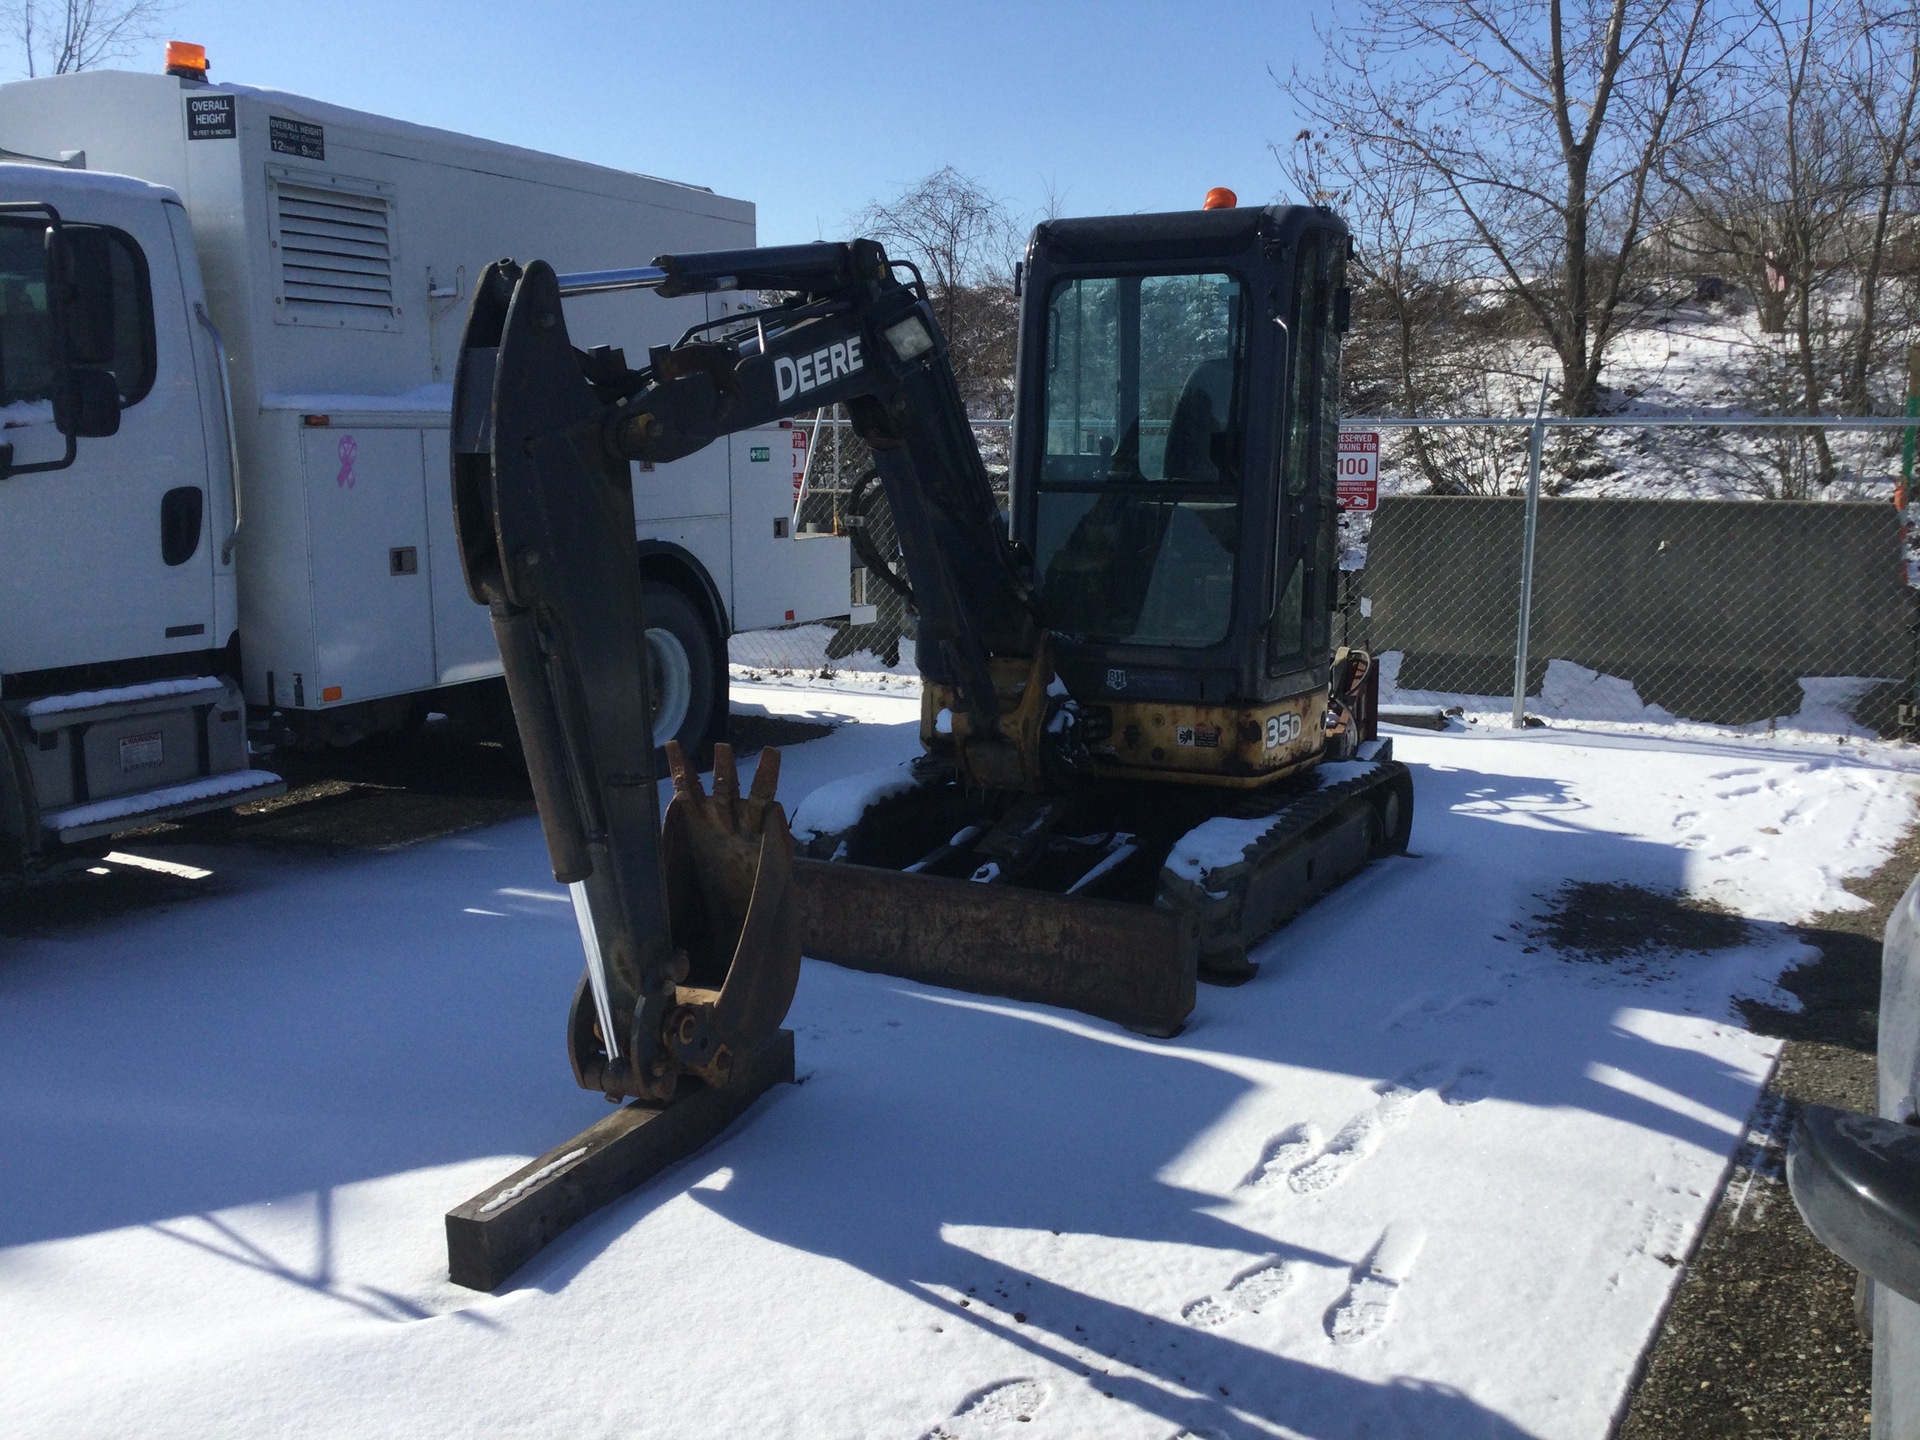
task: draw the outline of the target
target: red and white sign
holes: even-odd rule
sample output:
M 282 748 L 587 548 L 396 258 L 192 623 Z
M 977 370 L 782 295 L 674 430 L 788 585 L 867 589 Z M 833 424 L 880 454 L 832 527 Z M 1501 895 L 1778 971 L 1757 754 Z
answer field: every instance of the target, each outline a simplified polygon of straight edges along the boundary
M 806 464 L 808 441 L 808 433 L 796 426 L 791 433 L 792 454 L 791 459 L 791 472 L 793 489 L 796 495 L 801 492 L 806 472 Z
M 1343 428 L 1340 432 L 1337 455 L 1337 504 L 1342 511 L 1371 512 L 1377 508 L 1379 469 L 1379 432 Z

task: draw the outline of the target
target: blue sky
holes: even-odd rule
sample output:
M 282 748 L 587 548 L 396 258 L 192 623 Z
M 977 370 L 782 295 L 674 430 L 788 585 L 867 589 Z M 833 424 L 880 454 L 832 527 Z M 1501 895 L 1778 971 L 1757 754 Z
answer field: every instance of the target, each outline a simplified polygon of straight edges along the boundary
M 1050 185 L 1067 215 L 1197 207 L 1208 187 L 1224 183 L 1252 203 L 1281 197 L 1283 180 L 1267 144 L 1290 139 L 1299 124 L 1270 76 L 1317 52 L 1307 5 L 1272 3 L 1171 4 L 1124 0 L 1099 5 L 863 3 L 823 0 L 801 7 L 719 0 L 696 4 L 530 3 L 526 0 L 338 0 L 325 4 L 184 0 L 165 23 L 167 35 L 206 44 L 214 78 L 280 88 L 404 118 L 708 186 L 758 203 L 762 244 L 841 236 L 849 215 L 946 163 L 975 176 L 1026 220 L 1043 208 Z M 158 42 L 142 46 L 124 68 L 160 67 Z

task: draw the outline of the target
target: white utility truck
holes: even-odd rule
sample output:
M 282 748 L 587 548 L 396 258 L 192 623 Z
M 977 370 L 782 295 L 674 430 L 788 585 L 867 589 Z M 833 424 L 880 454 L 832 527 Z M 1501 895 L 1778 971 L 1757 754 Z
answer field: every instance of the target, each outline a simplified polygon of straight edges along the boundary
M 471 285 L 493 258 L 538 256 L 577 271 L 756 243 L 754 206 L 707 191 L 262 90 L 210 83 L 172 47 L 168 74 L 81 73 L 0 85 L 0 220 L 0 425 L 0 609 L 0 870 L 38 867 L 117 830 L 275 793 L 279 777 L 250 766 L 248 732 L 292 744 L 345 743 L 445 712 L 503 704 L 494 635 L 464 586 L 448 479 L 450 381 Z M 660 737 L 696 747 L 724 732 L 730 632 L 850 614 L 847 541 L 795 532 L 793 455 L 805 432 L 769 428 L 633 477 Z M 570 301 L 570 329 L 635 353 L 750 306 L 753 297 L 638 298 L 631 292 Z

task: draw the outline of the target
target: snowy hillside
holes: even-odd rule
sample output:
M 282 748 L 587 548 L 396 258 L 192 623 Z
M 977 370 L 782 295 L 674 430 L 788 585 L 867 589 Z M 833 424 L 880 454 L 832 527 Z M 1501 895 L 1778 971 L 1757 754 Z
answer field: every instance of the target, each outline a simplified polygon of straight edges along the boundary
M 1680 303 L 1654 312 L 1620 335 L 1609 352 L 1607 413 L 1624 417 L 1747 416 L 1777 413 L 1752 401 L 1791 367 L 1790 336 L 1762 334 L 1756 313 L 1736 302 Z M 1792 483 L 1802 441 L 1782 432 L 1705 427 L 1655 430 L 1613 429 L 1549 432 L 1546 493 L 1573 496 L 1754 499 L 1778 497 Z M 1830 438 L 1842 476 L 1833 486 L 1810 484 L 1804 499 L 1889 499 L 1900 472 L 1900 445 L 1894 436 L 1833 432 Z M 1526 476 L 1526 431 L 1426 431 L 1432 442 L 1453 446 L 1462 458 L 1458 473 L 1479 493 L 1519 493 Z M 1542 345 L 1510 342 L 1485 357 L 1487 382 L 1477 414 L 1530 418 L 1540 400 L 1540 376 L 1558 374 L 1551 352 Z M 1382 441 L 1382 493 L 1425 493 L 1426 483 L 1409 458 L 1407 432 L 1387 429 Z

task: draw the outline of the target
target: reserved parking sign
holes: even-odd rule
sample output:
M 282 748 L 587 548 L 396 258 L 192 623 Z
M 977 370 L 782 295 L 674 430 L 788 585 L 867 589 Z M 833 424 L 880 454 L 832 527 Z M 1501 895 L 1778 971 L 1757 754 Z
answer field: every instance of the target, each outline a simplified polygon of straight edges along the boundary
M 1379 464 L 1379 434 L 1375 431 L 1343 428 L 1340 433 L 1337 456 L 1337 502 L 1340 510 L 1370 512 L 1377 508 Z

